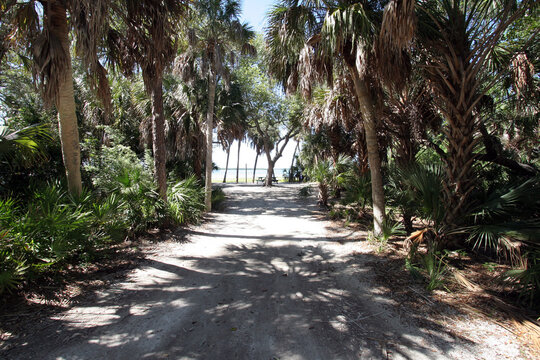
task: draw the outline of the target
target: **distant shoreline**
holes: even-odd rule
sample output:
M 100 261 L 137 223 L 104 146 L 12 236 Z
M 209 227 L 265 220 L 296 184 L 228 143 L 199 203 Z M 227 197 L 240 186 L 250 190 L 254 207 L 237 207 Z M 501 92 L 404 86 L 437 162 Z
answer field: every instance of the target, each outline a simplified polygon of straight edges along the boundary
M 247 168 L 247 182 L 246 179 L 246 168 L 239 168 L 239 176 L 238 183 L 252 183 L 253 177 L 253 168 Z M 225 174 L 225 169 L 219 169 L 213 171 L 212 176 L 212 183 L 223 183 L 223 179 Z M 227 172 L 227 176 L 226 183 L 236 183 L 236 168 L 229 168 Z M 257 179 L 262 177 L 266 177 L 267 172 L 267 168 L 257 168 L 255 172 L 255 183 L 257 183 Z M 274 171 L 275 176 L 281 183 L 283 180 L 283 170 L 289 170 L 285 168 L 275 168 Z

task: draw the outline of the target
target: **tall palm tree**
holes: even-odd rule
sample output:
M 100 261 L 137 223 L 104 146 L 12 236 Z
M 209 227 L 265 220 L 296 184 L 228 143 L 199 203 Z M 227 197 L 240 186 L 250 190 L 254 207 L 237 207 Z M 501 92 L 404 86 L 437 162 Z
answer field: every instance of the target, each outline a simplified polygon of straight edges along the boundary
M 112 64 L 120 68 L 125 75 L 129 76 L 135 71 L 140 68 L 146 90 L 152 101 L 152 144 L 155 168 L 155 176 L 160 196 L 166 201 L 167 194 L 165 135 L 165 124 L 163 104 L 163 74 L 166 68 L 170 66 L 176 54 L 176 43 L 180 20 L 187 10 L 183 1 L 173 0 L 146 0 L 134 2 L 129 0 L 118 0 L 115 7 L 117 22 L 114 28 L 110 29 L 107 39 L 108 45 L 108 57 Z
M 206 160 L 205 195 L 205 206 L 208 212 L 211 208 L 212 174 L 212 151 L 214 120 L 216 88 L 220 79 L 227 81 L 229 77 L 229 72 L 226 66 L 227 62 L 234 62 L 237 52 L 252 53 L 254 48 L 248 43 L 254 35 L 247 25 L 242 23 L 239 19 L 240 11 L 240 3 L 233 0 L 199 0 L 192 3 L 193 11 L 196 15 L 190 24 L 188 32 L 189 46 L 182 58 L 184 65 L 184 74 L 188 74 L 187 68 L 193 69 L 195 61 L 201 62 L 199 68 L 207 78 L 208 84 L 208 98 L 206 118 L 206 141 L 207 145 Z
M 169 74 L 164 79 L 164 108 L 166 124 L 166 146 L 168 165 L 172 162 L 183 165 L 175 168 L 181 172 L 177 175 L 186 176 L 192 173 L 196 176 L 198 180 L 202 181 L 202 156 L 205 152 L 204 146 L 204 135 L 201 128 L 201 117 L 203 101 L 206 86 L 201 80 L 194 86 L 187 86 L 176 76 Z M 150 125 L 146 124 L 144 135 L 151 134 L 151 120 Z
M 446 140 L 442 148 L 436 148 L 446 165 L 446 180 L 444 190 L 447 203 L 446 224 L 457 225 L 469 206 L 468 199 L 476 186 L 473 169 L 477 160 L 482 157 L 478 152 L 482 139 L 481 135 L 485 120 L 480 109 L 483 100 L 488 92 L 500 79 L 500 75 L 495 64 L 501 61 L 497 56 L 497 47 L 505 30 L 529 9 L 535 2 L 527 0 L 521 2 L 490 0 L 421 1 L 417 2 L 392 0 L 385 9 L 381 37 L 386 45 L 380 47 L 401 50 L 409 48 L 412 35 L 416 36 L 415 49 L 426 58 L 425 63 L 421 64 L 422 74 L 431 88 L 436 108 L 445 120 L 442 132 Z M 401 28 L 395 25 L 400 23 L 417 24 L 406 29 L 414 29 L 404 37 Z M 389 71 L 389 77 L 395 76 L 395 71 Z
M 86 63 L 100 80 L 98 85 L 100 94 L 106 96 L 107 83 L 103 81 L 104 71 L 97 60 L 97 45 L 106 16 L 103 12 L 105 8 L 105 1 L 69 0 L 29 0 L 25 1 L 1 1 L 0 12 L 3 23 L 11 22 L 13 28 L 9 35 L 13 41 L 8 42 L 28 53 L 33 59 L 33 74 L 41 90 L 46 103 L 55 105 L 58 111 L 59 129 L 62 153 L 67 179 L 69 191 L 75 195 L 82 192 L 80 149 L 73 85 L 73 75 L 70 52 L 69 23 L 73 24 L 77 29 L 77 46 Z M 71 20 L 68 24 L 68 11 L 71 15 Z
M 223 182 L 226 182 L 229 161 L 229 157 L 232 144 L 235 140 L 240 140 L 244 139 L 247 127 L 243 93 L 240 84 L 234 78 L 229 85 L 220 87 L 216 97 L 216 118 L 218 122 L 217 137 L 223 148 L 227 153 L 226 167 Z
M 254 149 L 255 151 L 255 160 L 253 168 L 252 179 L 252 183 L 255 183 L 255 179 L 258 160 L 259 156 L 262 154 L 264 147 L 263 140 L 256 130 L 252 129 L 248 129 L 247 137 L 249 140 L 250 147 Z
M 374 46 L 380 24 L 380 8 L 378 3 L 366 1 L 333 1 L 285 0 L 271 10 L 267 35 L 267 40 L 271 50 L 270 63 L 270 70 L 287 84 L 288 88 L 292 90 L 300 86 L 304 94 L 309 97 L 311 93 L 311 87 L 314 82 L 327 82 L 331 87 L 333 74 L 344 68 L 348 70 L 351 76 L 362 117 L 371 176 L 375 234 L 380 234 L 385 215 L 385 205 L 380 156 L 377 138 L 376 95 L 378 91 Z

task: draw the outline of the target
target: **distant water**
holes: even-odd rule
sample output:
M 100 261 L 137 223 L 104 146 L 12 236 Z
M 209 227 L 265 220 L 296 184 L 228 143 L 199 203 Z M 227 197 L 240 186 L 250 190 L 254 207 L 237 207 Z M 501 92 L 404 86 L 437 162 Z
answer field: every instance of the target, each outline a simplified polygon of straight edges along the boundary
M 212 182 L 219 182 L 223 181 L 223 179 L 225 172 L 225 168 L 217 170 L 214 170 L 212 174 Z M 227 181 L 236 180 L 236 168 L 229 168 L 227 172 Z M 255 181 L 259 177 L 265 177 L 267 172 L 267 168 L 257 168 L 255 172 Z M 284 168 L 275 168 L 274 173 L 277 178 L 281 178 L 283 176 L 283 172 Z M 246 168 L 240 168 L 239 175 L 239 179 L 246 179 Z M 247 168 L 247 179 L 251 182 L 253 174 L 253 168 Z

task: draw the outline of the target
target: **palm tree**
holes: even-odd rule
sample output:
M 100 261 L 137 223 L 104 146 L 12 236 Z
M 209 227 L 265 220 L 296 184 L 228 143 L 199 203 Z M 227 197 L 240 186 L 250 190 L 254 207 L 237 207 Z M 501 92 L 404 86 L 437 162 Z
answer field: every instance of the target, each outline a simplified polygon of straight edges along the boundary
M 135 2 L 127 0 L 118 0 L 117 6 L 114 7 L 118 21 L 116 28 L 110 29 L 107 39 L 109 59 L 113 65 L 119 67 L 126 76 L 132 75 L 140 67 L 146 91 L 150 96 L 152 104 L 152 144 L 155 168 L 155 176 L 159 192 L 161 198 L 166 200 L 167 194 L 165 132 L 165 124 L 163 104 L 163 74 L 165 70 L 172 62 L 176 54 L 176 41 L 181 17 L 185 14 L 186 8 L 181 0 L 146 0 Z
M 164 77 L 164 109 L 166 124 L 166 148 L 168 164 L 170 166 L 176 164 L 175 170 L 180 171 L 177 175 L 183 177 L 187 177 L 193 173 L 199 181 L 203 181 L 202 174 L 202 156 L 205 152 L 204 146 L 204 135 L 201 128 L 201 115 L 206 85 L 201 80 L 194 86 L 187 86 L 177 77 L 171 74 Z M 144 127 L 143 137 L 147 137 L 145 143 L 151 143 L 147 141 L 151 133 L 151 118 Z
M 207 211 L 211 211 L 212 171 L 212 151 L 214 120 L 216 88 L 220 79 L 227 81 L 229 77 L 229 71 L 226 66 L 227 61 L 234 63 L 235 54 L 239 49 L 243 54 L 252 53 L 254 48 L 248 43 L 254 34 L 246 24 L 241 23 L 239 19 L 240 9 L 239 2 L 232 0 L 200 0 L 192 2 L 193 12 L 197 14 L 191 23 L 188 32 L 189 47 L 181 59 L 183 69 L 181 72 L 189 78 L 189 70 L 193 70 L 195 61 L 201 62 L 199 68 L 207 79 L 208 85 L 208 97 L 206 119 L 206 166 L 205 189 L 205 204 Z
M 445 223 L 455 226 L 469 207 L 468 200 L 476 185 L 473 168 L 477 160 L 483 157 L 477 152 L 481 144 L 484 119 L 480 110 L 481 104 L 487 93 L 500 80 L 500 75 L 495 64 L 499 61 L 497 47 L 505 30 L 529 9 L 535 2 L 526 0 L 516 3 L 515 1 L 475 0 L 437 1 L 433 0 L 418 2 L 416 14 L 414 10 L 415 2 L 409 0 L 405 6 L 400 1 L 392 0 L 386 8 L 380 37 L 385 44 L 380 48 L 391 48 L 391 51 L 400 51 L 409 47 L 412 36 L 416 35 L 418 45 L 415 49 L 426 58 L 425 64 L 421 64 L 422 74 L 430 86 L 435 99 L 434 104 L 445 121 L 442 131 L 446 140 L 443 148 L 435 147 L 446 165 L 446 178 L 444 190 L 447 204 Z M 414 30 L 405 36 L 397 23 L 418 24 L 406 28 Z M 388 77 L 395 77 L 395 71 L 389 71 Z M 500 160 L 500 165 L 509 166 Z
M 353 80 L 354 89 L 362 116 L 371 176 L 375 234 L 380 234 L 385 215 L 385 205 L 379 148 L 377 139 L 376 96 L 378 89 L 375 71 L 375 54 L 373 50 L 379 25 L 378 20 L 380 15 L 379 4 L 366 1 L 345 1 L 325 2 L 302 0 L 284 0 L 271 11 L 267 33 L 267 40 L 271 50 L 270 61 L 270 70 L 287 85 L 290 91 L 300 86 L 304 94 L 310 97 L 312 83 L 327 81 L 331 87 L 333 74 L 344 68 L 348 70 Z
M 308 173 L 309 173 L 310 178 L 318 183 L 318 201 L 319 205 L 326 207 L 328 206 L 329 190 L 330 183 L 332 180 L 334 170 L 332 166 L 332 162 L 327 159 L 320 161 L 313 166 Z
M 205 80 L 199 76 L 195 76 L 183 85 L 177 89 L 177 96 L 181 103 L 180 112 L 172 116 L 178 119 L 178 123 L 182 123 L 182 132 L 176 135 L 182 135 L 178 138 L 177 143 L 182 143 L 182 152 L 181 156 L 182 160 L 186 160 L 191 159 L 194 173 L 199 180 L 203 183 L 203 171 L 204 157 L 206 153 L 206 141 L 203 126 L 207 105 L 207 84 Z M 178 68 L 179 62 L 175 61 L 175 72 L 178 76 Z
M 240 140 L 244 139 L 247 127 L 246 118 L 246 113 L 244 105 L 244 98 L 242 89 L 237 79 L 233 77 L 229 85 L 219 87 L 216 98 L 216 118 L 218 122 L 217 137 L 223 148 L 227 153 L 226 167 L 223 182 L 226 182 L 226 178 L 228 169 L 230 150 L 234 140 Z
M 80 194 L 82 190 L 79 138 L 73 87 L 73 74 L 71 61 L 68 19 L 67 14 L 71 13 L 72 24 L 76 27 L 77 43 L 80 53 L 99 80 L 99 93 L 105 97 L 107 96 L 107 83 L 103 81 L 104 71 L 97 60 L 97 45 L 106 15 L 102 12 L 105 8 L 104 1 L 86 2 L 74 0 L 69 1 L 53 0 L 30 0 L 22 2 L 12 1 L 3 1 L 0 10 L 3 21 L 12 22 L 14 31 L 8 35 L 14 35 L 15 42 L 8 42 L 24 49 L 33 59 L 33 74 L 39 85 L 46 103 L 55 105 L 58 112 L 59 128 L 62 154 L 65 167 L 69 191 L 74 194 Z
M 252 148 L 254 149 L 256 154 L 253 169 L 252 179 L 252 183 L 255 183 L 255 179 L 258 160 L 259 156 L 262 154 L 264 146 L 263 141 L 261 137 L 256 130 L 252 129 L 248 129 L 247 137 L 250 141 L 249 143 Z

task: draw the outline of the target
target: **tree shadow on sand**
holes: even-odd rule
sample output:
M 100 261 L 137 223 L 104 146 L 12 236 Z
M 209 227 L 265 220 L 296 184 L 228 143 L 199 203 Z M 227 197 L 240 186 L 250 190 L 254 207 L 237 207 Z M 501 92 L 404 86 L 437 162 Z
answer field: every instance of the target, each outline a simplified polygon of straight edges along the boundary
M 318 247 L 297 245 L 280 246 L 229 246 L 225 255 L 211 258 L 180 256 L 169 258 L 167 262 L 150 260 L 142 270 L 141 276 L 151 269 L 154 277 L 135 289 L 129 284 L 105 291 L 79 307 L 78 313 L 51 319 L 32 336 L 21 337 L 7 354 L 7 358 L 27 357 L 84 359 L 89 358 L 129 358 L 136 354 L 138 358 L 177 358 L 181 356 L 197 359 L 253 359 L 290 358 L 309 359 L 326 358 L 386 358 L 391 354 L 405 358 L 431 358 L 435 353 L 444 354 L 468 341 L 454 337 L 438 324 L 432 322 L 423 327 L 402 324 L 393 306 L 367 288 L 363 289 L 337 281 L 346 276 L 347 268 L 339 265 L 333 254 Z M 190 269 L 177 264 L 188 263 Z

